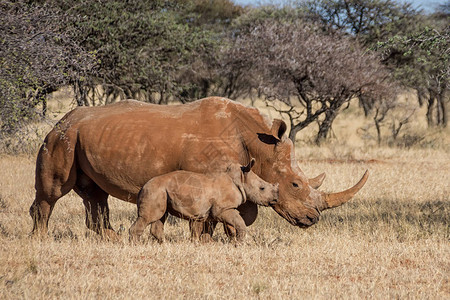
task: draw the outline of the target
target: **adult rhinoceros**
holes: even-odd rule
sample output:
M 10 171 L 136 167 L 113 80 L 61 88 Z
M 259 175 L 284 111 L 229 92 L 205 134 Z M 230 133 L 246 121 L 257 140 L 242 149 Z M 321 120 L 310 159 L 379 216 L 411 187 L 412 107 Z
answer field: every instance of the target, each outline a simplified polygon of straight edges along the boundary
M 36 164 L 36 197 L 30 209 L 34 222 L 33 234 L 47 232 L 49 218 L 56 201 L 73 189 L 81 197 L 86 208 L 86 226 L 98 232 L 103 228 L 107 234 L 114 234 L 109 221 L 108 195 L 136 204 L 137 195 L 142 186 L 153 177 L 176 170 L 185 170 L 202 173 L 225 168 L 231 161 L 246 165 L 251 158 L 256 158 L 254 172 L 266 181 L 279 184 L 279 200 L 274 207 L 275 211 L 293 225 L 307 227 L 316 223 L 322 210 L 338 206 L 349 200 L 365 183 L 368 177 L 367 172 L 355 186 L 343 192 L 330 194 L 317 191 L 313 185 L 319 186 L 324 176 L 318 176 L 313 184 L 307 179 L 296 163 L 293 143 L 285 136 L 286 124 L 277 118 L 272 122 L 254 108 L 250 108 L 225 98 L 211 97 L 183 105 L 161 106 L 129 100 L 102 107 L 79 107 L 66 114 L 47 136 L 39 152 Z M 247 203 L 240 208 L 240 212 L 247 226 L 253 223 L 257 214 L 256 204 Z

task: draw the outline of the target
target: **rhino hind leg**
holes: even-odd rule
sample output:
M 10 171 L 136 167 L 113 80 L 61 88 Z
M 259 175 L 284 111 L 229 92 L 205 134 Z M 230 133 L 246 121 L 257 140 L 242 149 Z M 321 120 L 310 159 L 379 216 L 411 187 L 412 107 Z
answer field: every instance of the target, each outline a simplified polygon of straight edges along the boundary
M 138 216 L 138 217 L 132 226 L 130 227 L 129 232 L 129 237 L 130 241 L 135 243 L 139 241 L 146 227 L 150 224 L 151 224 L 151 233 L 156 239 L 159 243 L 163 243 L 164 239 L 164 224 L 161 220 L 151 221 L 150 220 L 142 216 Z
M 55 204 L 58 199 L 47 197 L 41 195 L 37 193 L 35 199 L 29 210 L 30 215 L 33 220 L 33 228 L 31 234 L 33 236 L 42 236 L 46 234 L 48 230 L 48 222 L 53 209 Z
M 95 182 L 82 172 L 78 172 L 76 183 L 73 189 L 83 200 L 83 203 L 85 207 L 86 216 L 85 223 L 88 228 L 101 235 L 109 239 L 115 240 L 119 239 L 117 235 L 114 231 L 110 223 L 108 202 L 107 201 L 109 194 L 102 190 Z
M 35 187 L 36 190 L 35 199 L 30 208 L 29 213 L 33 220 L 33 226 L 32 235 L 42 235 L 47 234 L 48 228 L 48 222 L 53 209 L 58 199 L 67 194 L 73 187 L 76 181 L 76 169 L 73 156 L 68 155 L 63 159 L 55 159 L 66 153 L 64 147 L 58 144 L 50 149 L 43 145 L 39 152 L 36 164 Z

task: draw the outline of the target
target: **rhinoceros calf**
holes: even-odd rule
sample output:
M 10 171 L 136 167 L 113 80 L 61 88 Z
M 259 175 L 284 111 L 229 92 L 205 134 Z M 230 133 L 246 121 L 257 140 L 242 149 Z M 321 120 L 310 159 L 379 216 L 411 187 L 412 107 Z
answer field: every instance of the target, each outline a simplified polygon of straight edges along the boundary
M 232 226 L 236 229 L 236 240 L 242 240 L 245 235 L 246 225 L 236 208 L 248 200 L 258 205 L 267 206 L 275 204 L 278 198 L 278 184 L 271 184 L 263 180 L 250 170 L 256 160 L 252 159 L 247 167 L 236 164 L 232 164 L 227 168 L 226 172 L 213 174 L 203 174 L 186 171 L 176 171 L 156 177 L 147 182 L 140 191 L 137 199 L 138 211 L 138 218 L 130 228 L 130 240 L 137 241 L 147 226 L 152 223 L 151 232 L 160 243 L 164 238 L 163 224 L 160 220 L 165 217 L 166 211 L 176 216 L 186 219 L 204 221 L 208 219 L 219 221 Z

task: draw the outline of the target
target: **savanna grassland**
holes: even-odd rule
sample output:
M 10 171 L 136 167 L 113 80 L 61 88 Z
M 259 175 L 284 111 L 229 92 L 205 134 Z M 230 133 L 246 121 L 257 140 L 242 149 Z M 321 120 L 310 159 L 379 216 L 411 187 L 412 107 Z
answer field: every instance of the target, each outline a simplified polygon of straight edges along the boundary
M 321 191 L 338 191 L 353 185 L 368 168 L 370 177 L 363 189 L 348 203 L 340 207 L 323 212 L 319 223 L 306 230 L 293 227 L 269 208 L 262 208 L 256 223 L 249 227 L 245 243 L 238 246 L 228 242 L 220 225 L 214 237 L 214 242 L 206 244 L 191 242 L 186 220 L 166 223 L 166 242 L 160 245 L 146 235 L 142 245 L 129 245 L 127 230 L 136 217 L 136 206 L 113 198 L 110 199 L 111 221 L 115 229 L 123 228 L 120 242 L 105 241 L 86 229 L 84 224 L 85 214 L 81 198 L 72 192 L 58 201 L 50 219 L 48 238 L 40 240 L 28 238 L 33 224 L 28 212 L 34 196 L 34 170 L 35 156 L 0 155 L 0 299 L 31 298 L 35 299 L 64 298 L 143 299 L 188 298 L 236 299 L 253 298 L 277 299 L 332 298 L 411 298 L 444 299 L 450 297 L 450 204 L 450 162 L 448 131 L 430 147 L 399 148 L 361 144 L 346 133 L 360 117 L 352 117 L 351 111 L 339 117 L 334 128 L 337 139 L 320 147 L 302 141 L 302 131 L 298 137 L 296 155 L 302 170 L 311 178 L 325 171 L 327 175 Z

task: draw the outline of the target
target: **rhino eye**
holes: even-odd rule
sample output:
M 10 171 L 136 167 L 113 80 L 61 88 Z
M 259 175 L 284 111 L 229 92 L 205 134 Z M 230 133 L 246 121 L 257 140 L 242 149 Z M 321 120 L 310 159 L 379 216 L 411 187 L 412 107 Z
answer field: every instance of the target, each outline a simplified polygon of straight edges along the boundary
M 266 189 L 264 187 L 260 187 L 260 190 L 263 191 Z
M 294 182 L 292 182 L 292 184 L 294 187 L 298 187 L 298 184 Z

